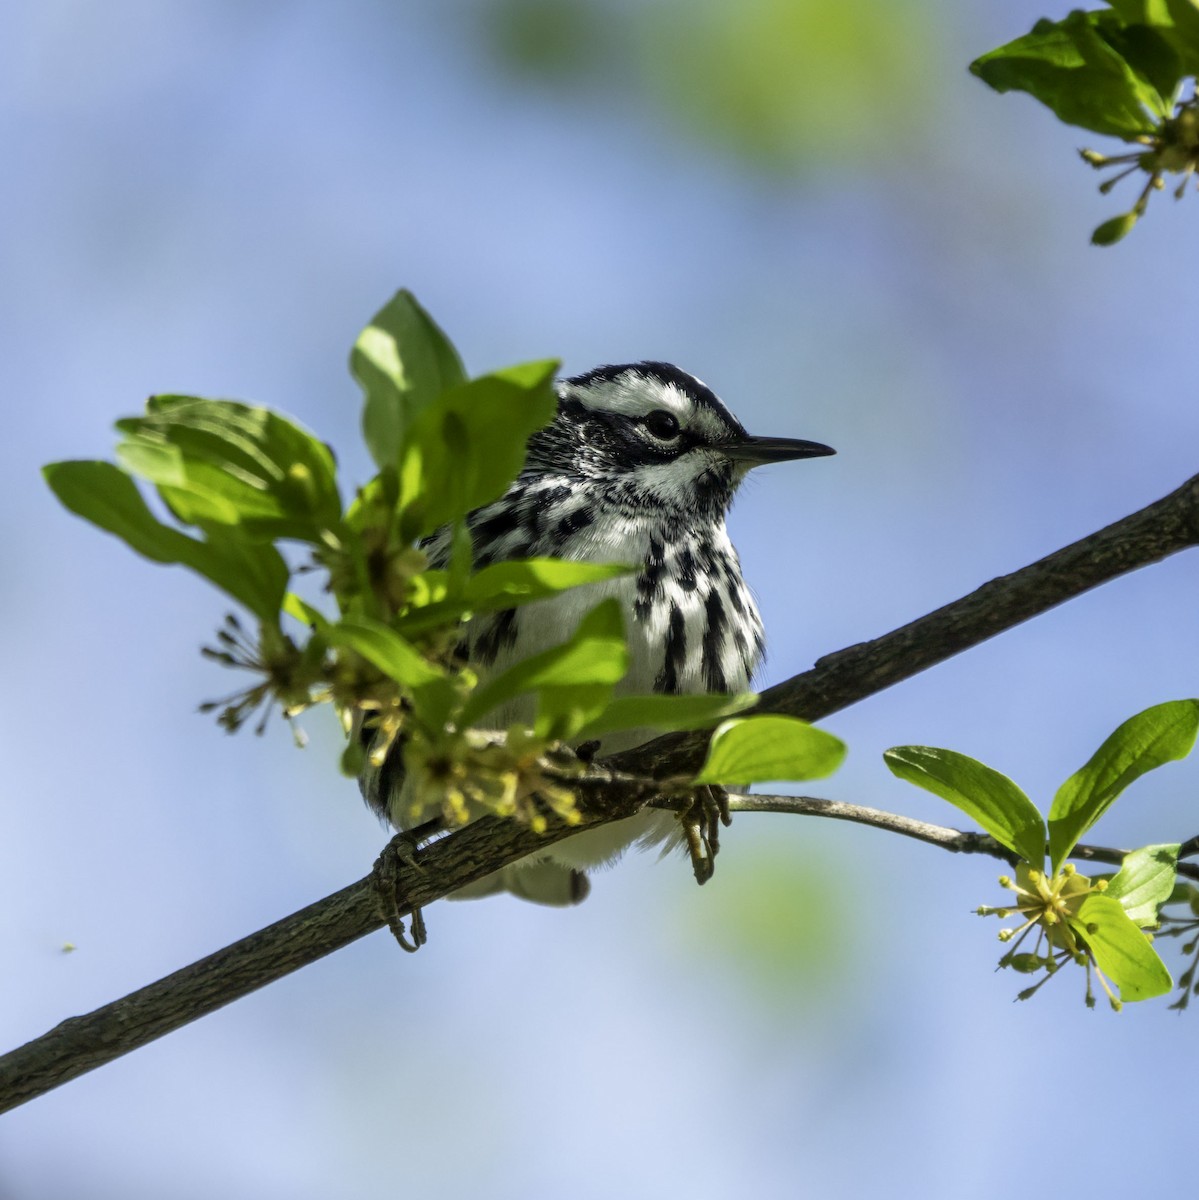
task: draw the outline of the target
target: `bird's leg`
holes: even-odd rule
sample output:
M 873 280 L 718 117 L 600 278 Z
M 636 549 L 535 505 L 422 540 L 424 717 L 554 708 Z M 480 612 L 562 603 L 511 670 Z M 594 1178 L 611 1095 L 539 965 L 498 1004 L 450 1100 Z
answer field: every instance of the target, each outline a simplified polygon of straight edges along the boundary
M 421 908 L 411 908 L 411 941 L 405 930 L 400 910 L 400 887 L 403 868 L 420 873 L 424 871 L 416 857 L 422 843 L 444 828 L 441 819 L 436 818 L 409 830 L 399 832 L 388 842 L 376 861 L 372 870 L 372 878 L 381 912 L 397 943 L 407 952 L 416 952 L 427 940 L 427 932 Z
M 731 822 L 727 793 L 721 787 L 706 785 L 695 789 L 687 807 L 679 812 L 697 884 L 703 885 L 714 875 L 714 861 L 719 849 L 719 831 L 721 823 L 728 826 Z

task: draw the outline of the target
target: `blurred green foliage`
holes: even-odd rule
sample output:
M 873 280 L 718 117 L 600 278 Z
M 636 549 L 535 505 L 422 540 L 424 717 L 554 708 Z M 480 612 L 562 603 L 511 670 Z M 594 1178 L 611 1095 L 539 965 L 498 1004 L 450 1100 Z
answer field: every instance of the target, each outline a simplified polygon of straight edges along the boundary
M 698 904 L 688 896 L 685 910 L 678 913 L 678 926 L 686 930 L 687 945 L 698 954 L 707 954 L 717 945 L 734 983 L 761 1005 L 794 1008 L 797 1003 L 819 1004 L 844 991 L 847 976 L 856 969 L 862 942 L 855 923 L 854 899 L 846 894 L 847 879 L 837 857 L 821 851 L 804 829 L 788 835 L 793 823 L 790 818 L 776 818 L 785 824 L 768 838 L 746 831 L 742 842 L 721 856 L 721 887 L 718 895 L 705 895 Z
M 661 0 L 655 3 L 613 3 L 609 0 L 497 0 L 484 6 L 490 49 L 515 73 L 562 92 L 585 90 L 591 101 L 608 96 L 614 110 L 630 105 L 648 123 L 660 116 L 696 142 L 735 156 L 747 167 L 779 174 L 799 174 L 812 165 L 861 160 L 901 152 L 935 116 L 936 77 L 924 67 L 940 33 L 929 6 L 919 0 L 838 0 L 740 0 Z

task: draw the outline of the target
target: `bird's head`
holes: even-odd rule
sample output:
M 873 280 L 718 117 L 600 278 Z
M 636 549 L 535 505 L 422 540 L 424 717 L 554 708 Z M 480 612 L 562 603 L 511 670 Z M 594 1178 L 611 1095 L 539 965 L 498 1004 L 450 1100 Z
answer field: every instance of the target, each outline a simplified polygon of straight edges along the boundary
M 667 363 L 649 361 L 601 367 L 558 383 L 559 405 L 555 421 L 530 439 L 526 468 L 528 475 L 561 474 L 594 488 L 597 501 L 630 512 L 655 512 L 677 517 L 719 517 L 727 508 L 739 483 L 750 469 L 760 464 L 834 454 L 829 446 L 805 440 L 751 436 L 709 388 L 694 377 Z

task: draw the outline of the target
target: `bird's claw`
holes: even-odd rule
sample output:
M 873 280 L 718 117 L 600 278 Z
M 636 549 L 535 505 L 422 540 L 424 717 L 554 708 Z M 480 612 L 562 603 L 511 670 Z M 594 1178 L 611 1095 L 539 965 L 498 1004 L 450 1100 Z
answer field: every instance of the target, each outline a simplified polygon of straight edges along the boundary
M 719 849 L 719 831 L 721 825 L 730 826 L 731 820 L 727 794 L 723 788 L 706 785 L 696 789 L 687 808 L 680 811 L 679 818 L 682 824 L 696 880 L 699 885 L 706 883 L 714 874 L 714 861 Z
M 431 821 L 414 829 L 397 833 L 387 844 L 377 859 L 372 870 L 372 877 L 381 913 L 397 943 L 407 952 L 414 953 L 428 940 L 422 909 L 412 905 L 410 913 L 411 938 L 405 929 L 401 909 L 401 882 L 404 869 L 421 874 L 424 870 L 417 858 L 421 843 L 440 828 L 440 821 Z

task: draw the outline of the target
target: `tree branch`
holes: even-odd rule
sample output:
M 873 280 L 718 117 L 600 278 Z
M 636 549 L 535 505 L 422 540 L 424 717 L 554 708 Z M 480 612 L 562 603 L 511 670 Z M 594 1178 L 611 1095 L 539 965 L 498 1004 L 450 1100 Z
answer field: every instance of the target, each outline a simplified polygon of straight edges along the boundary
M 1198 475 L 1162 500 L 1013 574 L 995 579 L 963 598 L 882 637 L 822 658 L 813 668 L 766 691 L 760 710 L 818 719 L 896 683 L 1102 583 L 1199 543 L 1199 479 Z M 7 1110 L 208 1013 L 381 927 L 385 922 L 372 875 L 157 982 L 82 1017 L 71 1018 L 0 1059 L 0 1111 Z M 631 815 L 652 797 L 653 779 L 692 774 L 704 757 L 706 734 L 670 735 L 596 765 L 576 786 L 586 817 L 581 827 L 553 821 L 545 836 L 497 818 L 485 818 L 421 850 L 419 870 L 404 870 L 399 879 L 407 897 L 398 908 L 403 916 L 579 830 Z M 737 797 L 741 810 L 806 812 L 874 825 L 956 851 L 991 853 L 985 835 L 962 833 L 855 806 L 798 797 Z M 1079 856 L 1106 862 L 1119 862 L 1119 851 L 1078 847 Z

